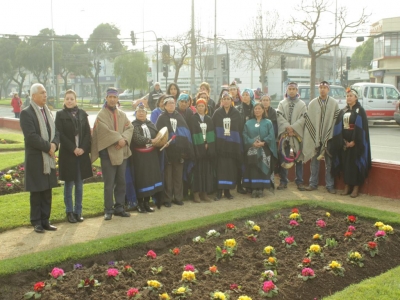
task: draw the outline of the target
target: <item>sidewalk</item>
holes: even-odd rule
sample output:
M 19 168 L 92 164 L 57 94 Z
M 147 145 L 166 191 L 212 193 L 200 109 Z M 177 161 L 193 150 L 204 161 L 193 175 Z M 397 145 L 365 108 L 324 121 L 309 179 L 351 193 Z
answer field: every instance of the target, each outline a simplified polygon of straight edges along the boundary
M 328 193 L 321 185 L 317 191 L 307 192 L 298 191 L 294 183 L 290 183 L 287 190 L 281 191 L 275 191 L 275 195 L 264 191 L 264 198 L 258 199 L 253 199 L 248 195 L 232 194 L 236 197 L 232 200 L 224 199 L 210 203 L 194 203 L 190 201 L 186 201 L 183 207 L 174 205 L 170 208 L 163 207 L 154 213 L 146 214 L 132 213 L 130 218 L 113 217 L 112 221 L 104 221 L 102 217 L 90 218 L 81 223 L 71 224 L 67 222 L 55 224 L 59 229 L 54 232 L 46 232 L 42 234 L 36 234 L 31 226 L 18 228 L 0 233 L 0 259 L 11 258 L 26 254 L 52 249 L 69 245 L 118 235 L 163 225 L 211 215 L 262 204 L 268 204 L 276 201 L 289 200 L 319 200 L 350 204 L 369 207 L 377 209 L 400 213 L 400 200 L 372 196 L 362 195 L 354 199 L 347 196 L 333 195 Z M 85 205 L 85 199 L 82 204 Z

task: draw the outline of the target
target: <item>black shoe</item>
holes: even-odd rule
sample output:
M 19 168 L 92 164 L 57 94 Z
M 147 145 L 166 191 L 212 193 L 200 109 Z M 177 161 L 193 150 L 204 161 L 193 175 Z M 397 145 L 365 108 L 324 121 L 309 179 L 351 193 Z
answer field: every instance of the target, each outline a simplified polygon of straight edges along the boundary
M 104 218 L 104 220 L 111 220 L 112 218 L 112 214 L 110 213 L 105 213 Z
M 52 225 L 49 224 L 45 226 L 41 226 L 44 227 L 42 228 L 48 231 L 56 231 L 57 229 L 58 228 Z
M 34 227 L 34 231 L 38 233 L 43 233 L 45 232 L 44 228 L 40 225 L 35 225 Z
M 140 202 L 137 207 L 137 211 L 140 213 L 146 213 L 146 210 L 142 202 Z
M 125 211 L 120 211 L 122 212 L 114 213 L 114 215 L 122 217 L 130 217 L 130 213 Z
M 144 203 L 144 207 L 146 212 L 154 212 L 154 209 L 151 207 L 150 206 L 148 201 Z
M 67 214 L 66 212 L 68 222 L 72 223 L 76 223 L 77 221 L 75 218 L 74 214 L 72 212 L 68 212 Z
M 171 207 L 171 203 L 170 202 L 166 202 L 165 201 L 164 206 L 168 208 Z
M 241 194 L 247 194 L 246 190 L 244 189 L 240 186 L 237 187 L 237 192 Z
M 224 195 L 228 200 L 232 200 L 234 197 L 231 195 L 229 190 L 227 189 L 225 190 L 224 191 Z
M 84 219 L 81 214 L 75 214 L 74 212 L 74 216 L 77 222 L 83 222 L 84 220 Z
M 214 199 L 214 201 L 219 201 L 222 197 L 222 190 L 218 190 L 216 195 Z
M 285 184 L 280 183 L 280 184 L 277 188 L 277 190 L 283 190 L 287 188 L 287 185 Z
M 183 205 L 184 205 L 183 201 L 180 201 L 177 200 L 173 201 L 174 204 L 182 206 Z

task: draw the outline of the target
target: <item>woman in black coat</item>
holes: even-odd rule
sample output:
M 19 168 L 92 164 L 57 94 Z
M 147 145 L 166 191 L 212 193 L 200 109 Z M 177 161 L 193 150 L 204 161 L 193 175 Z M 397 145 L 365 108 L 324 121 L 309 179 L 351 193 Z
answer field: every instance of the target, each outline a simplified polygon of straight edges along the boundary
M 82 212 L 83 180 L 93 176 L 91 163 L 89 155 L 91 147 L 91 141 L 90 126 L 88 122 L 87 113 L 77 107 L 76 94 L 73 90 L 68 90 L 65 95 L 64 104 L 64 109 L 57 112 L 55 123 L 60 135 L 59 168 L 59 179 L 64 181 L 64 200 L 66 208 L 67 219 L 70 223 L 83 222 Z M 75 206 L 73 206 L 72 195 L 72 189 L 75 184 Z

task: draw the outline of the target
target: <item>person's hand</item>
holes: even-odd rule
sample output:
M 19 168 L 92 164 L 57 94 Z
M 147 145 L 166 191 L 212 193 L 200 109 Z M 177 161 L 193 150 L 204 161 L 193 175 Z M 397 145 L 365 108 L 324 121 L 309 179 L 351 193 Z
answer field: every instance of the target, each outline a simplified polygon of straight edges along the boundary
M 81 155 L 79 153 L 79 148 L 75 148 L 74 150 L 74 154 L 77 156 Z
M 208 144 L 206 142 L 205 147 L 206 151 L 208 148 Z
M 126 144 L 126 143 L 125 139 L 120 139 L 118 142 L 118 144 L 120 147 L 121 148 L 125 146 Z
M 56 144 L 52 143 L 51 144 L 50 143 L 51 147 L 48 153 L 51 157 L 54 157 L 55 155 L 56 148 Z
M 356 146 L 355 145 L 354 141 L 348 142 L 346 140 L 346 147 L 349 148 Z
M 151 139 L 151 144 L 153 144 L 157 143 L 160 139 L 161 138 L 153 138 L 155 139 Z

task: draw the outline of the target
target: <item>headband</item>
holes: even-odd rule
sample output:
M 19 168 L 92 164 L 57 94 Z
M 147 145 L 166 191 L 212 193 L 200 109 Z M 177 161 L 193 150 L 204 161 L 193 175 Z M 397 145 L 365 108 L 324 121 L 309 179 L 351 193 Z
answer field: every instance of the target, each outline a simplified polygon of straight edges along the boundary
M 320 87 L 323 86 L 328 86 L 326 87 L 330 88 L 330 86 L 328 82 L 326 81 L 322 81 L 322 83 L 321 81 L 319 85 Z
M 116 88 L 108 88 L 106 92 L 107 96 L 112 95 L 117 96 L 118 98 L 119 94 L 118 90 L 114 89 Z
M 232 99 L 232 96 L 228 93 L 230 92 L 224 91 L 221 96 L 221 99 L 226 96 L 227 96 Z
M 189 101 L 189 95 L 184 93 L 181 93 L 177 100 L 177 102 L 182 101 Z
M 354 94 L 357 98 L 358 100 L 358 93 L 355 89 L 349 88 L 347 88 L 346 91 L 348 93 L 350 93 Z
M 287 89 L 289 87 L 293 87 L 297 89 L 298 88 L 298 84 L 294 82 L 289 82 L 287 85 Z
M 173 100 L 175 104 L 175 101 L 173 97 L 171 96 L 166 97 L 163 101 L 164 106 L 167 102 L 168 102 L 172 100 L 172 102 Z
M 197 99 L 196 103 L 196 107 L 198 104 L 204 104 L 207 108 L 207 103 L 205 99 L 202 98 L 198 98 L 200 99 Z
M 145 106 L 141 101 L 138 106 L 137 106 L 135 111 L 138 112 L 136 111 L 142 110 L 146 112 L 147 112 L 147 110 Z

